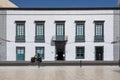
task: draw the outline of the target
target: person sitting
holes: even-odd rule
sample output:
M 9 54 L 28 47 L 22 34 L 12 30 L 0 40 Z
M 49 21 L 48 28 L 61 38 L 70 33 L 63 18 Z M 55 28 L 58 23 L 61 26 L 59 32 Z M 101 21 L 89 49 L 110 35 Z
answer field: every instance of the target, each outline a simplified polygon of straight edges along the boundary
M 42 62 L 42 57 L 41 59 L 39 52 L 37 55 L 38 58 L 36 59 L 41 62 Z

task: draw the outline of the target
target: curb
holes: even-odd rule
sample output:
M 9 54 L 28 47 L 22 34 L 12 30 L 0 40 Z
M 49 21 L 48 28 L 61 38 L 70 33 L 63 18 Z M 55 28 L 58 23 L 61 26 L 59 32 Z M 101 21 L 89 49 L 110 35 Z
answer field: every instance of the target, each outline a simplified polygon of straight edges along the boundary
M 32 63 L 29 61 L 19 62 L 21 61 L 17 62 L 19 61 L 0 61 L 0 66 L 119 66 L 119 61 L 44 61 L 41 63 L 39 63 L 35 62 L 37 63 Z

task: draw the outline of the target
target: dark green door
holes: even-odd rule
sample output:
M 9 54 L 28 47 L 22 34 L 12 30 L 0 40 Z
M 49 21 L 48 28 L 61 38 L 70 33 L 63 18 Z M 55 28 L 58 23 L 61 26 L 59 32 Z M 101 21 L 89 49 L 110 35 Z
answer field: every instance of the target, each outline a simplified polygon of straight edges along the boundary
M 17 47 L 17 52 L 16 50 L 17 54 L 16 53 L 17 57 L 16 55 L 17 58 L 17 61 L 24 61 L 25 59 L 25 48 L 23 47 Z

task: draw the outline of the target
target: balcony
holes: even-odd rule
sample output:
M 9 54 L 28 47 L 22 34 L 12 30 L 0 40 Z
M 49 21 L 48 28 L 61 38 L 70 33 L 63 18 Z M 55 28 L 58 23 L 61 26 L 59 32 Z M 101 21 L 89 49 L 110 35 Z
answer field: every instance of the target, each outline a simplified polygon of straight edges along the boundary
M 16 38 L 16 42 L 25 42 L 25 36 L 23 35 L 17 35 Z
M 35 42 L 45 42 L 44 35 L 36 35 L 35 38 Z
M 83 35 L 76 35 L 75 38 L 75 42 L 85 42 L 85 36 Z
M 67 41 L 68 40 L 68 36 L 60 35 L 56 35 L 58 36 L 53 36 L 52 39 L 54 41 Z
M 97 42 L 104 42 L 104 36 L 102 35 L 97 35 L 94 37 L 94 41 Z

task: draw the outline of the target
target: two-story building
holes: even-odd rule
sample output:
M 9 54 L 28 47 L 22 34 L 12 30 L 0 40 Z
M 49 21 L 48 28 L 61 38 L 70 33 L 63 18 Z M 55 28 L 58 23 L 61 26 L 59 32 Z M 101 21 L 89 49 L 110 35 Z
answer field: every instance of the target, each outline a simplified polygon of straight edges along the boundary
M 59 60 L 72 61 L 85 60 L 90 61 L 101 60 L 108 61 L 118 60 L 119 52 L 118 44 L 119 43 L 115 44 L 110 43 L 118 40 L 119 34 L 119 26 L 120 19 L 119 8 L 1 8 L 0 11 L 0 60 L 3 61 L 30 61 L 31 57 L 35 56 L 34 55 L 39 53 L 43 60 L 46 61 L 55 61 Z

